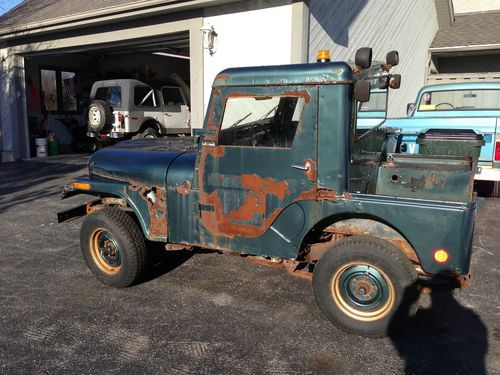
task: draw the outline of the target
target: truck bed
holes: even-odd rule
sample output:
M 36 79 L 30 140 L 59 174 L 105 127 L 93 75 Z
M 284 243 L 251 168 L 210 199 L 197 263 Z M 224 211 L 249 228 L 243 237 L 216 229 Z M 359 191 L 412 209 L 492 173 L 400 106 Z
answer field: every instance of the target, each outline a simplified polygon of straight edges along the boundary
M 472 201 L 473 185 L 472 160 L 467 157 L 433 156 L 401 154 L 388 154 L 385 158 L 375 153 L 361 153 L 353 157 L 350 181 L 350 191 L 354 193 L 360 193 L 446 201 L 467 202 Z

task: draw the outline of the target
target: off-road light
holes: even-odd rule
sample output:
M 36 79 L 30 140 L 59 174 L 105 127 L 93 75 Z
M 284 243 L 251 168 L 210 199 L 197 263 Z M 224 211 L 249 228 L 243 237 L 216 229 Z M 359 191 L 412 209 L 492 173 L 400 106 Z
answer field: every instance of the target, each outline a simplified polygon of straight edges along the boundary
M 445 263 L 448 261 L 449 257 L 449 255 L 447 251 L 443 249 L 436 249 L 433 255 L 434 260 L 438 263 Z

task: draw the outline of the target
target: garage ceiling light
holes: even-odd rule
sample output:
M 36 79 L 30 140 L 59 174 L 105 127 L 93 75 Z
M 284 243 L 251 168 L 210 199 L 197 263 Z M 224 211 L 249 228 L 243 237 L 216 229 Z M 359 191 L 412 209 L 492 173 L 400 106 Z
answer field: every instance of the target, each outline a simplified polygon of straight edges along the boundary
M 191 58 L 188 56 L 175 54 L 160 52 L 153 52 L 154 55 L 164 56 L 167 57 L 171 57 L 176 58 L 185 59 L 189 60 Z

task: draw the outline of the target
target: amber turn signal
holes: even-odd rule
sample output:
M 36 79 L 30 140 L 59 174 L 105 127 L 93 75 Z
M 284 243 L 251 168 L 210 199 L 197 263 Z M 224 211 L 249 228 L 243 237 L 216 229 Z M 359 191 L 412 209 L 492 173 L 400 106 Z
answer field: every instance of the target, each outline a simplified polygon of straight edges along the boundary
M 434 259 L 437 263 L 444 263 L 448 261 L 449 257 L 449 255 L 447 251 L 443 249 L 437 249 L 434 253 L 433 257 Z
M 87 183 L 73 182 L 73 186 L 75 189 L 84 190 L 89 190 L 91 189 L 91 185 Z

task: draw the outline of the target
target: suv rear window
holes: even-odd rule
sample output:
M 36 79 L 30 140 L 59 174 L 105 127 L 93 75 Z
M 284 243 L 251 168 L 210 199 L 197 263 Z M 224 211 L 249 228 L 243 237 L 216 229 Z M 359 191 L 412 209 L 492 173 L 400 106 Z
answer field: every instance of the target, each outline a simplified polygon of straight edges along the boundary
M 99 87 L 96 92 L 95 97 L 96 100 L 101 100 L 105 101 L 111 106 L 120 106 L 121 102 L 121 87 L 117 86 L 112 86 L 114 87 Z
M 134 104 L 137 106 L 155 107 L 158 105 L 154 91 L 151 87 L 147 86 L 135 86 L 134 91 Z

